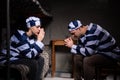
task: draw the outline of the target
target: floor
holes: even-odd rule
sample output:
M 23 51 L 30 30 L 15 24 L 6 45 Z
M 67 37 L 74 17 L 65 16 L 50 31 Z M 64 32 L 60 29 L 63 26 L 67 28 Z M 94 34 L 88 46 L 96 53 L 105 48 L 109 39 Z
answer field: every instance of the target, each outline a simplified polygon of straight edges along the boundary
M 56 72 L 54 77 L 51 77 L 51 73 L 46 74 L 48 75 L 42 80 L 74 80 L 74 78 L 71 78 L 71 73 L 65 73 L 61 72 L 63 73 L 57 72 Z M 113 77 L 113 75 L 109 75 L 109 77 L 108 75 L 106 79 L 103 80 L 114 80 Z M 115 80 L 120 80 L 120 75 L 116 77 L 118 78 Z M 2 79 L 0 79 L 0 80 L 4 80 Z M 11 80 L 13 80 L 12 78 Z M 82 80 L 84 80 L 83 78 Z M 95 80 L 94 78 L 93 80 Z
M 51 77 L 51 76 L 50 72 L 44 80 L 75 80 L 69 76 L 71 76 L 71 74 L 69 73 L 57 73 L 56 72 L 55 77 Z M 112 73 L 111 75 L 107 76 L 105 80 L 114 80 L 113 77 Z M 118 75 L 116 80 L 120 80 L 120 75 L 119 77 Z M 84 80 L 83 78 L 82 80 Z M 93 80 L 95 80 L 94 78 Z
M 75 80 L 72 78 L 66 78 L 54 77 L 53 78 L 49 77 L 50 78 L 46 78 L 43 80 Z M 112 76 L 110 76 L 105 79 L 106 80 L 114 80 Z M 120 80 L 120 77 L 119 77 L 115 80 Z M 84 80 L 83 78 L 82 80 Z M 94 79 L 93 78 L 93 80 L 94 80 Z
M 73 80 L 75 79 L 69 78 L 62 78 L 58 77 L 55 77 L 51 78 L 46 78 L 43 80 Z
M 50 72 L 44 80 L 73 80 L 75 79 L 71 78 L 71 74 L 69 73 L 57 73 L 56 71 L 55 76 L 56 77 L 51 77 L 51 76 Z

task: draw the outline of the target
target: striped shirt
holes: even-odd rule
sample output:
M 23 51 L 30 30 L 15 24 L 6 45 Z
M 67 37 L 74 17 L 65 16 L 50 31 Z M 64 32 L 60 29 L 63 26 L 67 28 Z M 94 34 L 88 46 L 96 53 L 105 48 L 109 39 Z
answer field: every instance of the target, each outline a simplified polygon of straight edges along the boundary
M 28 37 L 25 32 L 21 30 L 18 30 L 15 32 L 16 33 L 12 35 L 10 41 L 10 61 L 15 60 L 22 58 L 35 58 L 41 53 L 42 53 L 44 45 L 42 42 L 38 41 L 33 38 Z M 3 49 L 2 52 L 3 56 L 0 56 L 0 62 L 2 63 L 6 62 L 6 58 L 5 55 L 7 54 L 7 50 L 5 49 Z
M 120 59 L 120 49 L 116 46 L 116 42 L 114 38 L 108 33 L 110 32 L 108 32 L 104 29 L 98 25 L 96 24 L 90 23 L 90 25 L 89 25 L 85 35 L 81 36 L 78 41 L 78 45 L 73 45 L 71 49 L 71 52 L 75 54 L 82 54 L 84 56 L 89 56 L 97 53 L 102 54 L 106 56 L 111 57 L 115 59 Z

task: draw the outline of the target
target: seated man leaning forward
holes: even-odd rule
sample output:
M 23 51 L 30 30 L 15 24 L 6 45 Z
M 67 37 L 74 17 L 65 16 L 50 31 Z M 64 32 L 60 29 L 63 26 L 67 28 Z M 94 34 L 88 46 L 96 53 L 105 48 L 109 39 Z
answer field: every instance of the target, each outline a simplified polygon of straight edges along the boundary
M 10 65 L 12 64 L 16 65 L 21 64 L 26 65 L 29 69 L 29 73 L 27 74 L 28 80 L 42 80 L 42 77 L 40 77 L 42 74 L 44 63 L 44 58 L 39 55 L 43 52 L 44 45 L 42 41 L 44 39 L 45 33 L 44 29 L 42 28 L 41 27 L 41 22 L 40 18 L 32 16 L 31 16 L 26 19 L 27 29 L 27 31 L 22 30 L 18 30 L 11 36 L 10 41 Z M 6 57 L 7 51 L 6 48 L 2 49 L 1 53 L 4 55 L 0 56 L 0 63 L 6 65 L 7 65 L 8 61 L 7 63 Z
M 76 72 L 75 79 L 76 80 L 81 80 L 81 75 L 80 71 L 82 72 L 83 70 L 83 74 L 82 74 L 84 78 L 84 80 L 93 80 L 95 77 L 95 66 L 98 65 L 115 65 L 119 60 L 120 62 L 120 48 L 116 45 L 116 41 L 110 34 L 107 30 L 103 29 L 100 25 L 92 23 L 91 23 L 88 25 L 82 25 L 81 21 L 79 20 L 73 20 L 75 21 L 71 21 L 68 26 L 68 29 L 71 34 L 71 37 L 67 38 L 63 41 L 65 41 L 65 46 L 69 47 L 70 49 L 71 47 L 71 52 L 76 55 L 80 55 L 78 56 L 83 59 L 76 59 L 77 61 L 74 63 L 81 63 L 78 65 L 76 65 L 77 70 L 78 68 L 77 72 L 80 72 L 77 74 Z M 74 37 L 75 39 L 77 38 L 78 40 L 78 44 L 74 44 L 73 41 Z

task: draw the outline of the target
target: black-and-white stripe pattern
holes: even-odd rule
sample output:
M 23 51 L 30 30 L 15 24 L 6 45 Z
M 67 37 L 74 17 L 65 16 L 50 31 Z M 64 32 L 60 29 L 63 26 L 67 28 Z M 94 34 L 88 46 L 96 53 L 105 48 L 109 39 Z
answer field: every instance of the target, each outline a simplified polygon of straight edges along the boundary
M 89 56 L 94 54 L 96 53 L 100 53 L 114 58 L 118 58 L 119 57 L 120 59 L 120 49 L 118 49 L 117 45 L 116 47 L 116 42 L 114 38 L 108 33 L 110 32 L 108 32 L 104 29 L 100 27 L 100 26 L 96 24 L 90 23 L 90 24 L 87 31 L 85 35 L 80 38 L 79 39 L 79 44 L 81 45 L 76 45 L 73 49 L 72 47 L 72 51 L 74 51 L 76 53 L 81 54 L 85 56 Z M 118 53 L 119 54 L 118 56 L 114 53 Z
M 24 31 L 20 30 L 18 30 L 12 37 L 11 35 L 11 39 L 10 42 L 11 40 L 10 45 L 10 60 L 15 60 L 21 58 L 37 58 L 35 57 L 39 56 L 40 53 L 42 53 L 44 45 L 42 42 L 38 41 L 37 41 L 33 38 L 29 38 Z M 4 57 L 6 56 L 0 56 L 0 62 L 5 62 L 6 61 Z M 3 48 L 2 53 L 6 55 L 7 51 L 4 49 Z

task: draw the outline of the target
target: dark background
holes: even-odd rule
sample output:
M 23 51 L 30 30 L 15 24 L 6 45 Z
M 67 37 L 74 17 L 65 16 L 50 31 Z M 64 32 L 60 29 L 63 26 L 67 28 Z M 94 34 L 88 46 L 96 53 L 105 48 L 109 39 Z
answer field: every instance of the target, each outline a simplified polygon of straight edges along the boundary
M 80 17 L 81 16 L 84 18 L 81 18 L 81 19 L 84 24 L 88 24 L 90 22 L 94 22 L 100 24 L 102 25 L 100 26 L 106 26 L 103 28 L 105 28 L 114 36 L 117 41 L 118 45 L 120 45 L 120 40 L 119 31 L 120 25 L 119 27 L 120 22 L 119 18 L 120 14 L 120 2 L 117 0 L 68 0 L 70 1 L 66 0 L 61 1 L 53 0 L 39 0 L 42 6 L 47 12 L 51 12 L 55 7 L 56 6 L 56 8 L 59 7 L 62 9 L 64 9 L 63 5 L 67 4 L 66 5 L 70 3 L 71 5 L 73 2 L 73 6 L 72 4 L 71 7 L 76 5 L 77 8 L 77 5 L 80 5 L 79 11 L 81 11 Z M 29 14 L 30 15 L 41 13 L 37 6 L 32 3 L 31 0 L 26 0 L 22 2 L 20 1 L 22 0 L 10 0 L 10 25 L 11 33 L 19 27 L 17 26 L 25 26 L 25 23 L 24 23 L 26 16 L 27 18 Z M 7 26 L 7 1 L 5 0 L 1 0 L 0 5 L 0 27 L 2 28 L 6 28 Z M 51 21 L 52 22 L 54 23 L 54 20 L 52 21 L 52 19 L 47 16 L 40 14 L 39 17 L 41 17 L 43 21 L 43 24 L 47 24 Z M 101 13 L 105 15 L 102 16 L 105 18 L 104 21 L 97 20 L 97 19 Z M 98 14 L 93 14 L 95 15 L 87 18 L 85 17 L 87 16 L 81 15 L 81 14 L 90 15 L 95 12 Z M 74 13 L 74 9 L 76 12 L 75 8 L 71 10 L 71 13 L 75 14 Z M 50 41 L 55 38 L 53 37 L 48 38 L 51 39 L 48 41 Z M 67 14 L 69 15 L 69 13 L 64 13 L 64 12 L 60 15 Z M 75 1 L 78 4 L 74 4 Z M 51 17 L 54 19 L 54 15 Z M 59 3 L 60 1 L 60 5 L 56 5 L 59 4 Z M 51 34 L 53 33 L 48 33 Z M 55 14 L 54 12 L 53 14 Z M 96 18 L 93 18 L 94 17 Z

